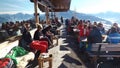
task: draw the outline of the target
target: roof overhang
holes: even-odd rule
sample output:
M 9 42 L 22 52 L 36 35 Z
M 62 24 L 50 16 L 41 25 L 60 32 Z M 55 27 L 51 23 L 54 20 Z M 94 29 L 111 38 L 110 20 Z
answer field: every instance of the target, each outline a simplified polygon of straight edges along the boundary
M 48 10 L 51 12 L 64 12 L 69 10 L 70 8 L 70 6 L 71 0 L 38 0 L 38 8 L 43 12 L 47 11 L 46 10 L 46 7 L 50 9 Z

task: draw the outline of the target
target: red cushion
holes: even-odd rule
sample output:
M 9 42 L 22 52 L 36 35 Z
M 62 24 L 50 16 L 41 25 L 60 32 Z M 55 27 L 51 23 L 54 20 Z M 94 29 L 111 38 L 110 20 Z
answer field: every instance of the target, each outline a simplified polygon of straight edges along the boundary
M 32 43 L 30 45 L 31 48 L 35 50 L 40 50 L 42 52 L 40 53 L 46 52 L 46 51 L 48 48 L 48 42 L 46 41 L 42 41 L 34 40 L 36 41 L 32 41 Z

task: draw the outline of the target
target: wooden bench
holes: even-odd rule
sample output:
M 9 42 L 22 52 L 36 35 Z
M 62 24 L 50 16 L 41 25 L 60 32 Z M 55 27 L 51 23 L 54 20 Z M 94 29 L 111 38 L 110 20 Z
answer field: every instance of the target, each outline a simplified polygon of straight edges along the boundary
M 18 35 L 20 36 L 13 36 L 7 39 L 6 40 L 6 41 L 13 42 L 17 40 L 21 40 L 20 39 L 22 35 Z
M 120 43 L 116 44 L 103 43 L 101 43 L 101 50 L 99 51 L 120 51 Z M 98 49 L 100 44 L 93 44 L 92 47 L 92 51 L 97 51 Z
M 116 44 L 102 43 L 95 43 L 97 44 L 92 44 L 92 47 L 91 52 L 88 53 L 91 58 L 92 56 L 92 59 L 95 63 L 96 61 L 99 57 L 120 57 L 120 43 Z

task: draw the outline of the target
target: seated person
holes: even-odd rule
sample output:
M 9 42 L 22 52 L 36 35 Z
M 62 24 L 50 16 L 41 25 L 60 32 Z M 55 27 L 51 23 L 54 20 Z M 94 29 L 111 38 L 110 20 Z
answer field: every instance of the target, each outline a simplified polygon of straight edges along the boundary
M 45 52 L 45 51 L 48 52 L 48 49 L 47 46 L 48 46 L 48 44 L 45 45 L 43 45 L 40 43 L 42 41 L 44 43 L 45 41 L 47 41 L 47 43 L 48 43 L 48 39 L 47 38 L 43 37 L 42 28 L 40 25 L 37 25 L 37 30 L 35 31 L 35 33 L 34 33 L 34 38 L 33 39 L 37 41 L 33 41 L 31 44 L 31 45 L 30 45 L 33 50 L 36 49 L 37 52 L 35 53 L 35 58 L 38 58 L 40 54 L 40 53 Z M 43 50 L 45 50 L 43 51 Z M 39 40 L 39 41 L 38 41 Z M 38 44 L 37 43 L 38 43 Z M 37 44 L 37 45 L 36 44 Z
M 90 51 L 92 46 L 92 43 L 101 43 L 102 41 L 102 35 L 99 30 L 96 26 L 93 26 L 91 31 L 90 32 L 90 33 L 87 38 L 88 42 L 88 46 L 87 50 Z
M 29 51 L 29 45 L 32 41 L 32 37 L 29 31 L 30 29 L 30 24 L 29 23 L 25 23 L 24 27 L 25 25 L 25 29 L 23 31 L 22 37 L 19 41 L 19 45 Z
M 113 26 L 111 29 L 111 31 L 108 35 L 107 41 L 108 43 L 112 43 L 116 44 L 120 42 L 120 34 L 117 32 L 117 28 Z
M 25 27 L 22 37 L 23 40 L 24 38 L 24 42 L 25 40 L 28 46 L 32 41 L 32 37 L 29 31 L 30 29 L 30 24 L 29 23 L 25 23 Z
M 97 27 L 100 31 L 101 34 L 105 34 L 105 28 L 104 28 L 102 23 L 98 23 Z
M 40 40 L 40 36 L 41 38 L 43 36 L 42 32 L 42 28 L 39 24 L 37 27 L 37 29 L 34 34 L 34 38 L 32 39 L 36 40 Z
M 49 40 L 49 45 L 53 45 L 53 43 L 52 39 L 53 33 L 49 30 L 51 30 L 51 26 L 50 25 L 48 26 L 42 30 L 42 32 L 45 38 L 46 36 Z

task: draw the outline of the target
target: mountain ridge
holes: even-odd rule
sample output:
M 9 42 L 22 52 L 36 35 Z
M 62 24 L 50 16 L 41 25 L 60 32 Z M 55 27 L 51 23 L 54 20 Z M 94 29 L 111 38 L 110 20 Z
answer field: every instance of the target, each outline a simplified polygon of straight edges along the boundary
M 70 17 L 74 16 L 79 19 L 86 20 L 90 20 L 92 22 L 96 21 L 97 22 L 103 22 L 107 24 L 113 24 L 111 22 L 101 18 L 97 17 L 93 15 L 82 13 L 77 12 L 73 11 L 69 11 L 67 12 L 61 12 L 57 14 L 59 14 L 58 17 L 61 17 L 62 16 L 66 18 L 72 18 Z
M 0 14 L 0 23 L 12 21 L 18 21 L 27 20 L 34 17 L 33 16 L 32 14 L 28 14 L 18 13 L 16 14 Z M 1 19 L 2 18 L 4 19 Z
M 99 18 L 95 16 L 88 14 L 80 13 L 73 11 L 70 10 L 66 12 L 56 12 L 57 17 L 60 18 L 62 15 L 64 18 L 68 18 L 69 19 L 73 16 L 77 17 L 79 19 L 90 20 L 91 22 L 95 21 L 100 22 L 104 22 L 108 24 L 111 24 L 111 22 L 101 18 Z M 27 20 L 32 18 L 33 20 L 34 16 L 33 14 L 28 14 L 18 13 L 16 14 L 0 14 L 0 23 L 12 21 L 18 21 Z M 40 14 L 40 19 L 45 19 L 45 15 L 43 13 L 41 16 Z M 50 15 L 49 14 L 49 16 L 50 16 Z
M 118 12 L 106 11 L 108 12 L 104 12 L 95 14 L 91 14 L 91 15 L 96 16 L 102 18 L 103 18 L 110 21 L 114 23 L 115 22 L 116 22 L 120 23 L 119 17 L 120 19 L 120 13 Z

